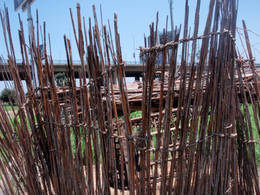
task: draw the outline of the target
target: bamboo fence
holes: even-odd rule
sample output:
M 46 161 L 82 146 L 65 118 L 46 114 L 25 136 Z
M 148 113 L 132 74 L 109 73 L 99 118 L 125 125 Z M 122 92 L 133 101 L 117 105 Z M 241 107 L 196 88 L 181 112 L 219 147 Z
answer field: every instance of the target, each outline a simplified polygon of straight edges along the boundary
M 44 60 L 39 46 L 39 25 L 37 21 L 35 33 L 27 48 L 22 22 L 19 18 L 20 28 L 18 32 L 28 94 L 25 94 L 18 70 L 7 8 L 0 14 L 9 67 L 17 94 L 16 99 L 18 110 L 13 112 L 13 117 L 0 105 L 0 173 L 1 177 L 0 186 L 4 194 L 160 194 L 260 194 L 255 152 L 255 144 L 260 144 L 253 138 L 253 127 L 257 127 L 258 137 L 260 133 L 259 122 L 260 115 L 259 88 L 259 77 L 256 72 L 255 66 L 245 23 L 243 23 L 245 39 L 249 60 L 242 59 L 236 47 L 237 0 L 210 0 L 208 15 L 203 35 L 198 35 L 200 16 L 200 0 L 198 0 L 194 19 L 193 34 L 189 28 L 189 5 L 186 1 L 183 31 L 176 26 L 174 33 L 174 40 L 167 41 L 167 23 L 165 29 L 164 44 L 157 45 L 158 29 L 158 15 L 155 23 L 150 25 L 150 37 L 145 39 L 145 47 L 139 49 L 143 60 L 143 80 L 138 89 L 130 89 L 125 79 L 117 15 L 114 15 L 114 38 L 110 25 L 105 26 L 101 19 L 101 29 L 98 23 L 95 6 L 93 6 L 93 20 L 86 21 L 81 15 L 80 4 L 77 5 L 77 17 L 76 24 L 70 10 L 75 39 L 81 62 L 80 84 L 76 87 L 71 42 L 65 35 L 64 40 L 67 58 L 67 73 L 69 86 L 57 87 L 54 77 L 51 44 L 47 47 L 48 38 L 43 24 Z M 33 60 L 37 66 L 38 87 L 33 87 L 31 72 L 29 53 L 33 54 Z M 131 102 L 140 102 L 141 118 L 131 118 Z M 155 80 L 156 68 L 161 70 L 160 78 Z M 114 71 L 117 76 L 117 86 L 113 84 Z M 155 61 L 161 55 L 163 61 L 159 64 Z M 166 62 L 169 62 L 169 69 L 166 74 Z M 153 109 L 156 100 L 157 110 Z M 176 66 L 180 62 L 180 69 Z

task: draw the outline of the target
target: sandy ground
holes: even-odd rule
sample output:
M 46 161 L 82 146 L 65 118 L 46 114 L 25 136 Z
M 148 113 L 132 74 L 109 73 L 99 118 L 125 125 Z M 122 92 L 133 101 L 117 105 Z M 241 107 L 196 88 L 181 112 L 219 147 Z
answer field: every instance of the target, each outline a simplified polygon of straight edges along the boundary
M 7 113 L 9 115 L 10 118 L 13 118 L 15 116 L 15 113 L 17 113 L 17 110 L 16 110 L 13 112 L 11 109 L 10 111 L 7 111 Z M 14 112 L 15 112 L 15 113 Z
M 110 188 L 111 194 L 114 194 L 114 188 Z M 129 191 L 124 191 L 124 193 L 125 195 L 129 195 L 130 194 Z M 258 172 L 259 178 L 260 180 L 260 167 L 258 167 Z M 0 195 L 4 195 L 4 194 L 0 188 Z M 122 194 L 122 191 L 118 190 L 118 194 Z M 161 193 L 159 191 L 159 187 L 158 189 L 156 194 L 157 194 Z M 94 179 L 93 177 L 94 180 L 94 184 L 95 182 L 95 175 L 94 173 Z M 95 173 L 95 169 L 93 169 L 94 171 Z M 158 187 L 160 186 L 156 186 Z

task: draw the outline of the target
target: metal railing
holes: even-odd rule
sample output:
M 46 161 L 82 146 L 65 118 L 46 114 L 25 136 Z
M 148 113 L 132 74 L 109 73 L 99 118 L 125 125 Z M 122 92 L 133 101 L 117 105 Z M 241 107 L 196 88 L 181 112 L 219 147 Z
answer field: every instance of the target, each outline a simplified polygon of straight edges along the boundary
M 67 64 L 67 60 L 59 59 L 57 60 L 53 60 L 53 64 L 56 65 L 62 65 Z M 142 65 L 142 63 L 137 61 L 125 61 L 125 64 L 128 65 Z M 6 64 L 7 66 L 8 60 L 6 59 L 0 59 L 0 65 Z M 77 65 L 81 64 L 80 60 L 73 60 L 73 64 L 76 65 Z M 22 63 L 22 59 L 17 59 L 16 62 L 17 64 L 21 64 Z M 255 63 L 256 67 L 260 68 L 260 63 Z M 107 64 L 107 62 L 104 63 Z
M 53 64 L 56 65 L 60 65 L 67 64 L 67 60 L 59 59 L 57 60 L 53 60 Z M 140 62 L 136 61 L 125 61 L 126 66 L 127 65 L 134 64 L 139 65 L 143 65 Z M 7 64 L 8 62 L 8 60 L 6 59 L 0 59 L 0 65 L 3 64 Z M 76 65 L 81 64 L 81 61 L 79 60 L 73 60 L 73 64 L 75 65 L 76 63 Z M 22 62 L 22 59 L 16 59 L 16 63 L 19 64 L 23 63 Z M 106 62 L 105 62 L 106 64 L 108 63 Z

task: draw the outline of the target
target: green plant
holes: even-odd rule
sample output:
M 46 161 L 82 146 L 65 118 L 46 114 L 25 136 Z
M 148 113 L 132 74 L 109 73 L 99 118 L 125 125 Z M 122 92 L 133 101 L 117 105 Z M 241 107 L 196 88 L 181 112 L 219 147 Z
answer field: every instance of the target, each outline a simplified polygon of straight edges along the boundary
M 256 123 L 253 111 L 253 108 L 251 104 L 249 104 L 248 108 L 249 106 L 249 109 L 250 117 L 252 125 L 253 136 L 254 140 L 258 141 L 259 143 L 260 138 L 258 132 Z M 256 160 L 257 166 L 260 167 L 260 146 L 257 144 L 255 144 L 255 148 Z
M 59 73 L 55 74 L 55 79 L 57 86 L 61 87 L 62 86 L 68 86 L 68 81 L 67 77 L 64 72 L 63 73 Z
M 4 102 L 8 102 L 15 103 L 15 98 L 16 92 L 15 90 L 11 90 L 11 89 L 6 88 L 1 92 L 0 99 L 0 100 Z

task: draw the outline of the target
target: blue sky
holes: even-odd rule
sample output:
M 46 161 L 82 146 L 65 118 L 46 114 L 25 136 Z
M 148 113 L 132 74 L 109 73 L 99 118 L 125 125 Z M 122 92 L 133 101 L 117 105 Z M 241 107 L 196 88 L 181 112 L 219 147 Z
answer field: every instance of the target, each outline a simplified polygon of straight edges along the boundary
M 159 11 L 159 29 L 162 30 L 165 25 L 166 15 L 169 15 L 169 9 L 168 0 L 95 0 L 97 1 L 89 0 L 35 0 L 32 6 L 33 15 L 35 15 L 36 7 L 39 10 L 40 22 L 46 21 L 47 25 L 47 32 L 49 32 L 51 36 L 53 56 L 54 59 L 65 59 L 65 52 L 63 38 L 64 34 L 75 43 L 69 12 L 69 8 L 73 8 L 74 16 L 76 13 L 76 3 L 80 3 L 81 7 L 82 15 L 86 17 L 92 16 L 92 5 L 95 4 L 99 14 L 99 7 L 102 5 L 104 24 L 109 19 L 111 24 L 113 24 L 113 15 L 115 11 L 118 15 L 119 21 L 119 30 L 121 38 L 121 44 L 123 52 L 123 58 L 127 61 L 134 61 L 133 54 L 135 51 L 138 58 L 138 47 L 143 45 L 143 40 L 144 34 L 148 34 L 149 29 L 148 27 L 151 22 L 155 21 L 156 12 Z M 241 20 L 245 18 L 248 28 L 259 34 L 260 34 L 260 0 L 240 0 L 239 5 L 238 27 L 242 27 Z M 18 19 L 17 14 L 20 13 L 22 17 L 26 32 L 27 30 L 26 12 L 19 11 L 15 13 L 13 0 L 0 0 L 0 8 L 3 8 L 4 2 L 9 9 L 10 20 L 15 48 L 17 54 L 17 58 L 19 58 L 18 26 Z M 174 3 L 173 8 L 174 21 L 176 25 L 183 23 L 185 0 L 173 0 Z M 260 36 L 250 33 L 250 38 L 252 42 L 253 51 L 256 58 L 256 61 L 260 63 Z M 200 31 L 203 31 L 206 16 L 208 9 L 209 0 L 202 0 L 201 10 L 200 14 L 201 16 Z M 190 23 L 192 26 L 196 1 L 194 0 L 190 0 Z M 0 29 L 0 55 L 6 56 L 1 28 Z M 72 45 L 74 57 L 74 60 L 78 58 L 75 44 Z

